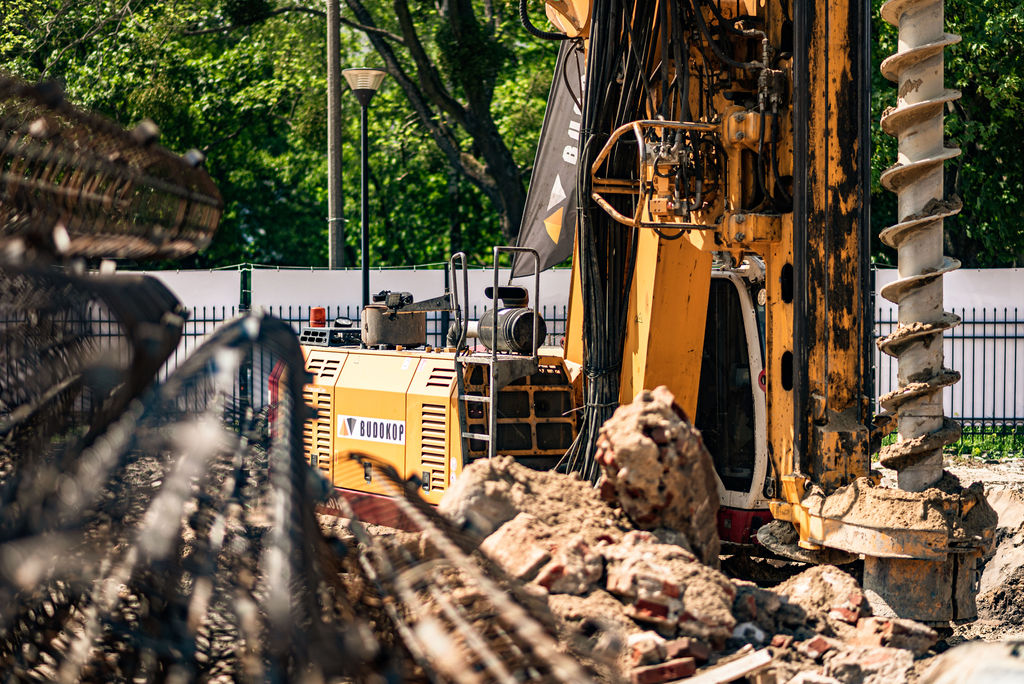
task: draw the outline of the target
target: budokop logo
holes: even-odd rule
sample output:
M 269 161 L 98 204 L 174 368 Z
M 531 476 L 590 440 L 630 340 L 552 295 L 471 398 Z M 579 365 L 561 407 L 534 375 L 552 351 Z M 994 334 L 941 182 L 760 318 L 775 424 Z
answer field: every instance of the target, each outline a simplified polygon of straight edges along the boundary
M 396 444 L 405 444 L 405 426 L 404 421 L 342 415 L 337 416 L 337 437 Z

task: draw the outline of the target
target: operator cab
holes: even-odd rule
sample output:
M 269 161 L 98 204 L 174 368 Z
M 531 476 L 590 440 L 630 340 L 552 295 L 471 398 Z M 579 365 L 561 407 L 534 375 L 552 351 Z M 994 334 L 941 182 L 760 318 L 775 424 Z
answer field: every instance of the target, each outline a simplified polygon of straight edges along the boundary
M 719 533 L 723 541 L 744 544 L 752 543 L 757 527 L 771 520 L 764 491 L 768 465 L 763 353 L 764 307 L 759 301 L 763 285 L 763 267 L 758 260 L 750 260 L 735 268 L 714 268 L 710 285 L 697 410 L 694 421 L 712 458 L 718 480 L 721 505 L 719 517 Z

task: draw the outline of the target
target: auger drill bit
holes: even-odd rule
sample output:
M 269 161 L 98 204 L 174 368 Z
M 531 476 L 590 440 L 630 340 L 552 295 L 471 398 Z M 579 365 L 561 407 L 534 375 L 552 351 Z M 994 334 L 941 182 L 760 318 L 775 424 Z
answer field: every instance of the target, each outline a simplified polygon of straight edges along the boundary
M 881 405 L 897 413 L 899 441 L 882 450 L 882 465 L 898 470 L 898 486 L 909 491 L 921 491 L 936 483 L 942 475 L 942 447 L 959 439 L 959 425 L 943 415 L 942 388 L 958 381 L 961 374 L 943 367 L 942 332 L 958 324 L 959 318 L 943 310 L 943 274 L 958 268 L 959 262 L 943 254 L 943 218 L 959 213 L 960 199 L 944 200 L 943 161 L 959 156 L 959 148 L 944 146 L 942 107 L 960 97 L 960 92 L 943 87 L 943 47 L 959 42 L 959 36 L 943 32 L 943 0 L 891 0 L 881 7 L 882 18 L 899 28 L 899 51 L 881 64 L 882 74 L 899 85 L 897 105 L 884 113 L 880 122 L 883 130 L 899 139 L 899 161 L 881 175 L 881 183 L 898 195 L 898 223 L 881 232 L 881 241 L 898 250 L 898 279 L 881 290 L 882 296 L 898 305 L 898 330 L 879 341 L 880 350 L 898 359 L 898 389 L 881 398 Z
M 882 130 L 898 138 L 899 161 L 880 176 L 883 186 L 898 194 L 898 222 L 881 232 L 881 241 L 898 250 L 898 279 L 881 289 L 882 296 L 898 305 L 899 328 L 878 342 L 880 350 L 898 359 L 898 388 L 878 400 L 884 409 L 896 413 L 899 439 L 881 450 L 880 464 L 897 471 L 898 490 L 891 501 L 919 511 L 922 521 L 930 510 L 942 513 L 946 540 L 934 548 L 915 548 L 908 543 L 895 554 L 865 555 L 864 586 L 877 612 L 890 612 L 936 625 L 975 617 L 974 590 L 977 562 L 991 533 L 982 493 L 978 489 L 964 490 L 954 478 L 944 475 L 942 449 L 960 437 L 960 425 L 944 415 L 942 389 L 960 380 L 960 373 L 944 367 L 942 333 L 960 322 L 958 317 L 943 310 L 943 274 L 958 268 L 959 262 L 943 254 L 943 219 L 960 211 L 960 199 L 944 197 L 944 162 L 961 154 L 958 148 L 944 145 L 943 107 L 960 97 L 960 93 L 943 87 L 944 47 L 958 43 L 961 37 L 944 32 L 943 0 L 889 0 L 880 8 L 883 19 L 899 28 L 898 52 L 882 62 L 882 75 L 898 84 L 897 104 L 881 116 Z

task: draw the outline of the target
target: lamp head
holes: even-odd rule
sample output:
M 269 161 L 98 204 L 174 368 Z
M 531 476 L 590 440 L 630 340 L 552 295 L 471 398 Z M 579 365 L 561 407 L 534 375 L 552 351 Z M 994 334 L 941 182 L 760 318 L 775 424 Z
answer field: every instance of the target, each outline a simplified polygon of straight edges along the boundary
M 344 69 L 342 73 L 359 102 L 363 107 L 367 106 L 382 82 L 386 72 L 382 70 L 368 67 Z

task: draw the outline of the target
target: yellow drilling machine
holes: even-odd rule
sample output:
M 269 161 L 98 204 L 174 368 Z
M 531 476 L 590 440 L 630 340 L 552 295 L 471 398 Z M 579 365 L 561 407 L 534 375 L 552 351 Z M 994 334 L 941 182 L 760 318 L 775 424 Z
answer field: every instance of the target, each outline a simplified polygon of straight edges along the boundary
M 856 0 L 547 0 L 545 13 L 557 31 L 540 30 L 530 22 L 525 0 L 520 12 L 530 33 L 557 41 L 561 49 L 542 139 L 558 165 L 539 152 L 529 197 L 541 198 L 536 221 L 524 221 L 519 247 L 495 248 L 493 284 L 483 293 L 468 293 L 464 254 L 451 258 L 451 293 L 420 303 L 403 293 L 384 292 L 364 310 L 359 330 L 316 326 L 303 331 L 309 402 L 316 413 L 306 432 L 309 458 L 362 515 L 401 525 L 368 468 L 352 467 L 349 453 L 370 453 L 420 481 L 425 500 L 436 503 L 469 462 L 500 453 L 532 467 L 561 469 L 597 479 L 593 457 L 598 428 L 614 409 L 643 389 L 666 384 L 702 433 L 717 468 L 721 502 L 719 532 L 725 542 L 756 545 L 811 563 L 864 558 L 864 587 L 876 610 L 937 624 L 973 618 L 977 561 L 993 536 L 994 516 L 978 488 L 964 489 L 942 469 L 942 447 L 958 438 L 958 425 L 942 415 L 942 389 L 960 377 L 943 365 L 941 335 L 958 320 L 942 310 L 942 275 L 958 264 L 942 254 L 943 218 L 957 212 L 958 201 L 943 197 L 943 161 L 959 153 L 943 141 L 943 106 L 959 95 L 943 87 L 943 48 L 960 39 L 943 31 L 942 0 L 889 0 L 880 11 L 900 31 L 899 52 L 883 62 L 881 71 L 900 87 L 881 127 L 899 139 L 899 158 L 881 179 L 899 197 L 899 223 L 882 231 L 881 241 L 898 250 L 900 277 L 880 294 L 899 304 L 899 328 L 879 345 L 899 361 L 899 389 L 873 403 L 869 199 L 870 1 Z M 563 347 L 543 347 L 546 326 L 537 313 L 539 270 L 572 254 L 569 318 Z M 443 347 L 426 347 L 426 312 L 444 309 L 456 320 Z M 499 283 L 497 260 L 506 251 L 514 255 L 517 273 L 533 273 L 532 288 Z M 898 487 L 883 487 L 871 459 L 876 452 L 883 467 L 896 471 Z M 490 307 L 479 322 L 467 320 L 468 302 L 483 295 Z M 881 438 L 894 428 L 899 434 L 882 449 Z

